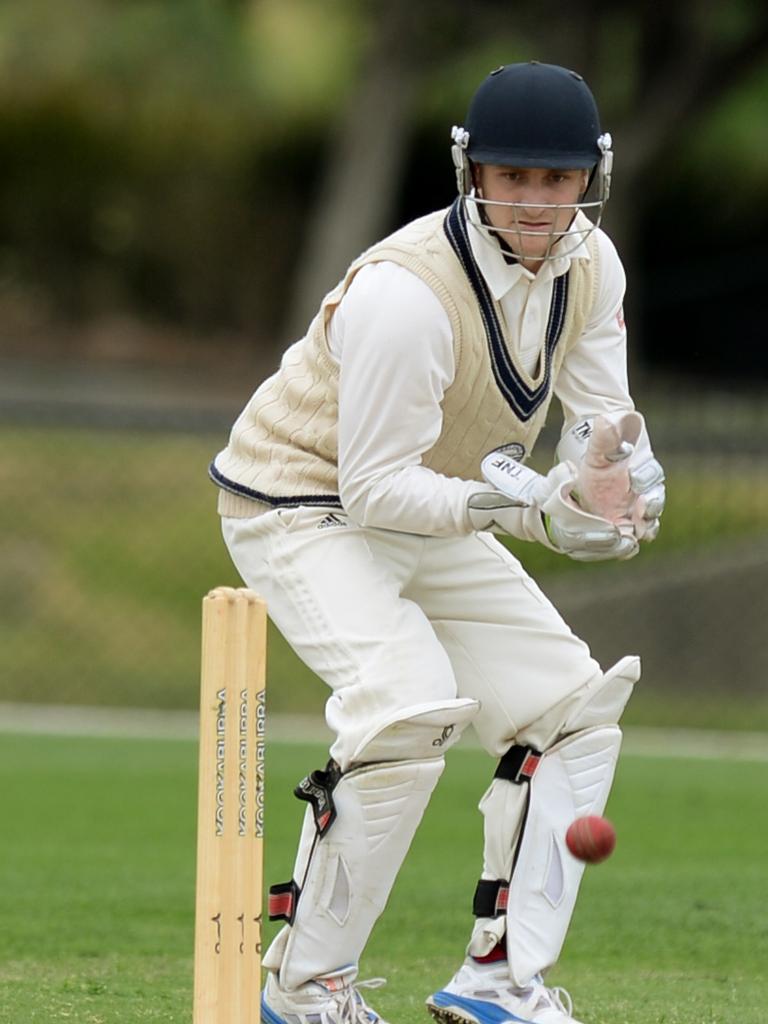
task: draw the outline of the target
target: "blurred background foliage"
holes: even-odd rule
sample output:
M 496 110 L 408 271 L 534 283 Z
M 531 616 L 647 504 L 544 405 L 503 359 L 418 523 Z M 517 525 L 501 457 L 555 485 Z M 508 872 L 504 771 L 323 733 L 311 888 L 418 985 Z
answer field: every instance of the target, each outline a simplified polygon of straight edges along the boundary
M 736 246 L 754 257 L 766 226 L 768 33 L 763 7 L 744 0 L 724 6 L 697 0 L 672 5 L 669 11 L 643 4 L 584 0 L 544 12 L 499 2 L 458 3 L 355 0 L 302 0 L 133 2 L 28 0 L 0 11 L 0 296 L 6 342 L 19 344 L 30 330 L 128 314 L 180 326 L 201 335 L 242 331 L 267 346 L 299 332 L 322 294 L 359 250 L 404 218 L 450 201 L 454 188 L 447 155 L 449 126 L 461 120 L 474 87 L 489 68 L 533 55 L 578 67 L 593 85 L 617 149 L 615 186 L 607 221 L 631 270 L 667 269 L 667 260 L 725 274 Z M 670 308 L 664 287 L 651 273 L 651 335 Z M 675 348 L 689 358 L 693 346 L 683 338 Z M 703 284 L 694 299 L 711 301 L 711 289 Z M 749 286 L 759 295 L 758 277 L 746 268 Z M 754 353 L 766 371 L 762 344 Z
M 463 119 L 469 96 L 489 69 L 516 60 L 539 59 L 575 67 L 590 81 L 616 148 L 615 183 L 605 222 L 628 268 L 633 389 L 670 476 L 670 506 L 660 540 L 633 563 L 589 570 L 533 549 L 519 552 L 604 662 L 636 648 L 645 657 L 646 677 L 631 714 L 646 723 L 768 727 L 768 645 L 762 625 L 768 606 L 768 416 L 762 243 L 768 224 L 768 11 L 751 0 L 686 0 L 672 5 L 576 0 L 564 6 L 446 0 L 130 0 L 8 0 L 0 5 L 0 478 L 6 487 L 0 522 L 0 700 L 180 706 L 196 705 L 199 596 L 213 584 L 236 581 L 221 544 L 206 467 L 242 403 L 306 324 L 324 293 L 362 248 L 409 218 L 451 202 L 455 189 L 449 154 L 449 128 Z M 274 636 L 271 651 L 274 709 L 321 708 L 322 691 Z M 539 458 L 550 459 L 555 423 Z

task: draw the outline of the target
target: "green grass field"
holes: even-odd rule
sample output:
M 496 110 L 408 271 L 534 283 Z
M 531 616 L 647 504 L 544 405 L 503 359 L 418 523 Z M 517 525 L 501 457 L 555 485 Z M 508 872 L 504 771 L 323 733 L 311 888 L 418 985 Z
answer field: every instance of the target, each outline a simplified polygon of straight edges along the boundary
M 67 1022 L 74 1024 L 190 1023 L 191 1017 L 196 777 L 196 744 L 186 741 L 140 741 L 3 735 L 0 739 L 0 787 L 3 825 L 0 851 L 0 1023 Z M 755 762 L 624 758 L 608 810 L 620 833 L 617 851 L 607 863 L 588 869 L 563 959 L 550 980 L 570 988 L 579 1018 L 590 1024 L 763 1024 L 768 1003 L 768 839 L 765 827 L 765 765 Z M 479 865 L 480 816 L 475 809 L 492 767 L 478 750 L 455 750 L 362 964 L 362 976 L 385 975 L 389 984 L 371 1000 L 392 1024 L 426 1023 L 422 999 L 450 976 L 462 955 L 471 922 L 469 908 Z M 274 882 L 289 878 L 302 807 L 289 792 L 296 781 L 325 758 L 322 747 L 271 743 L 267 763 L 267 877 Z

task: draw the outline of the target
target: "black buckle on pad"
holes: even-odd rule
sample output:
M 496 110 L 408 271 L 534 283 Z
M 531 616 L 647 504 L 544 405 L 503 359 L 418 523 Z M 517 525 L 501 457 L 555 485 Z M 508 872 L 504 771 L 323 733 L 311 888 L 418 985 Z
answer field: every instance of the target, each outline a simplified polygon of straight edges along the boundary
M 496 918 L 506 914 L 509 894 L 509 882 L 502 879 L 492 880 L 480 879 L 477 885 L 473 900 L 473 915 L 477 917 L 490 918 Z
M 293 924 L 300 892 L 299 887 L 293 879 L 289 882 L 272 885 L 269 890 L 268 899 L 268 915 L 270 920 L 285 920 L 289 924 Z
M 311 804 L 318 836 L 322 838 L 336 819 L 337 813 L 332 796 L 332 791 L 338 783 L 342 774 L 340 767 L 335 761 L 330 759 L 324 770 L 314 770 L 295 787 L 294 794 L 298 799 L 306 801 Z
M 501 778 L 516 784 L 520 784 L 531 780 L 540 762 L 542 754 L 534 748 L 520 745 L 513 745 L 505 753 L 500 760 L 494 775 L 495 778 Z

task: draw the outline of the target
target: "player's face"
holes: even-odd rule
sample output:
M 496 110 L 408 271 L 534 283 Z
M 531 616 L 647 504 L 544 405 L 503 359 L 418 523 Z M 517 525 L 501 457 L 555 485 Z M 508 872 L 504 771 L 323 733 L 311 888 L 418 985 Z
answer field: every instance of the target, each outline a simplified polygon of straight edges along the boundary
M 574 208 L 552 209 L 555 204 L 573 205 L 579 202 L 587 187 L 588 171 L 575 169 L 521 168 L 488 164 L 475 166 L 475 183 L 479 196 L 487 201 L 482 207 L 489 226 L 503 230 L 502 236 L 528 269 L 535 271 L 557 238 L 568 229 L 575 213 Z M 495 205 L 514 202 L 515 206 Z

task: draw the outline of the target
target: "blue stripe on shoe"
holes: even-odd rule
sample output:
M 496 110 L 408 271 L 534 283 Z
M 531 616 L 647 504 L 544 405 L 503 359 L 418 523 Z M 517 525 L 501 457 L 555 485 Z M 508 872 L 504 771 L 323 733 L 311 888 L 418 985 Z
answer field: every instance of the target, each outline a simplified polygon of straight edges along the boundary
M 447 1008 L 455 1006 L 468 1011 L 481 1024 L 502 1024 L 507 1021 L 518 1022 L 522 1024 L 532 1024 L 529 1019 L 519 1017 L 498 1005 L 487 1001 L 469 999 L 442 990 L 437 992 L 429 1000 L 437 1006 Z
M 261 1002 L 261 1018 L 262 1022 L 267 1022 L 267 1024 L 286 1024 L 286 1022 L 270 1008 L 265 999 L 265 997 L 262 993 Z

